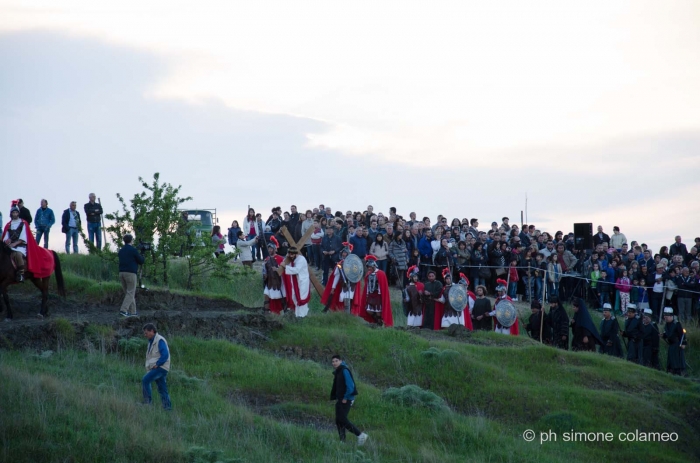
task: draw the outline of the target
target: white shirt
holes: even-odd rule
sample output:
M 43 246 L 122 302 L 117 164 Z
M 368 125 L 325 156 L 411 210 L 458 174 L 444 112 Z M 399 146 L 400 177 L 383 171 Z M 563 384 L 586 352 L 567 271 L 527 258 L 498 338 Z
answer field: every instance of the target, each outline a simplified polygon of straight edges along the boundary
M 19 227 L 23 220 L 19 219 L 13 220 L 10 223 L 10 227 L 3 237 L 3 241 L 10 239 L 10 230 L 15 230 Z M 19 239 L 25 243 L 27 243 L 27 238 L 26 227 L 25 225 L 20 233 Z M 12 248 L 13 251 L 18 252 L 22 254 L 26 257 L 27 254 L 26 249 L 26 244 L 25 246 Z

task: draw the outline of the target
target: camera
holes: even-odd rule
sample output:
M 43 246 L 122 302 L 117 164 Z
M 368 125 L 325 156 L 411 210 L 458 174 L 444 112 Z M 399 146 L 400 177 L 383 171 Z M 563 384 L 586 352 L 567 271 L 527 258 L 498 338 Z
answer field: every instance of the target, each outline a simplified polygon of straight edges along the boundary
M 149 242 L 143 242 L 141 241 L 137 247 L 138 251 L 142 254 L 146 253 L 146 252 L 151 250 L 151 248 L 152 244 Z

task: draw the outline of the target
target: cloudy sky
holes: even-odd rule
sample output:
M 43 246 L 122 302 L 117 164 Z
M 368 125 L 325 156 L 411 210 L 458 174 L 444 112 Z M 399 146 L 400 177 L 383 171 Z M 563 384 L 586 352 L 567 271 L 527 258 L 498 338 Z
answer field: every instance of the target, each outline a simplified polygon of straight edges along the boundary
M 618 224 L 630 239 L 645 241 L 656 249 L 680 233 L 687 243 L 699 235 L 700 191 L 700 3 L 644 1 L 346 2 L 310 1 L 283 2 L 77 1 L 0 0 L 0 149 L 4 166 L 0 197 L 5 220 L 10 199 L 22 196 L 33 213 L 43 196 L 58 213 L 73 199 L 82 204 L 93 190 L 109 211 L 117 209 L 115 193 L 131 196 L 138 188 L 137 178 L 159 172 L 165 181 L 183 185 L 183 193 L 194 198 L 192 206 L 218 209 L 222 226 L 242 217 L 248 204 L 267 213 L 272 206 L 310 208 L 323 202 L 335 209 L 364 210 L 369 203 L 385 212 L 393 205 L 403 214 L 479 218 L 483 227 L 505 215 L 517 222 L 528 197 L 528 220 L 543 230 L 570 232 L 573 222 L 601 223 L 609 233 Z M 52 230 L 52 247 L 61 248 L 60 229 Z

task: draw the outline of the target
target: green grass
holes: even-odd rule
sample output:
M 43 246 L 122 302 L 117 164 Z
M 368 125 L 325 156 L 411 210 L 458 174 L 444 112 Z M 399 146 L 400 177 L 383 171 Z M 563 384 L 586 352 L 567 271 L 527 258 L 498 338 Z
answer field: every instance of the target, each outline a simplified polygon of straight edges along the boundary
M 256 349 L 221 341 L 166 335 L 171 348 L 173 369 L 168 377 L 174 412 L 138 406 L 146 342 L 143 338 L 119 339 L 116 352 L 109 351 L 117 334 L 112 327 L 90 324 L 79 337 L 68 320 L 54 320 L 59 350 L 54 354 L 0 350 L 0 461 L 57 463 L 66 461 L 117 462 L 441 462 L 696 462 L 700 457 L 700 420 L 700 384 L 599 354 L 564 352 L 535 343 L 524 336 L 513 338 L 490 332 L 472 333 L 469 344 L 457 342 L 443 333 L 434 333 L 428 338 L 405 330 L 370 327 L 360 319 L 341 313 L 318 314 L 322 307 L 316 297 L 309 318 L 283 320 L 283 329 L 270 333 L 271 339 Z M 329 357 L 336 353 L 344 355 L 353 370 L 360 394 L 349 418 L 371 435 L 367 446 L 358 450 L 351 435 L 347 445 L 339 445 L 333 422 L 333 405 L 328 399 L 332 378 Z M 98 301 L 122 295 L 114 273 L 96 256 L 62 256 L 71 298 Z M 227 284 L 214 280 L 191 294 L 233 298 L 253 307 L 262 305 L 259 275 L 240 274 Z M 618 433 L 639 431 L 678 433 L 677 443 L 628 443 L 617 440 Z M 616 438 L 611 442 L 562 442 L 562 433 L 573 429 L 580 432 L 612 432 Z M 692 347 L 700 342 L 697 329 L 689 330 L 688 363 L 700 365 Z M 398 295 L 393 302 L 396 325 L 405 324 Z M 558 441 L 539 444 L 539 432 L 558 432 Z M 526 443 L 521 436 L 527 428 L 536 431 L 536 442 Z M 183 292 L 175 272 L 169 291 Z

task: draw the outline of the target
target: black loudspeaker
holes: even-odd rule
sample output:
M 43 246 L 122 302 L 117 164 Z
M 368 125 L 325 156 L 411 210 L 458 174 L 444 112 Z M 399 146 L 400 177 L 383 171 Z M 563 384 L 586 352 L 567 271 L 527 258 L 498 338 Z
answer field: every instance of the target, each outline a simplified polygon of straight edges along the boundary
M 575 248 L 579 250 L 589 250 L 593 248 L 593 232 L 592 223 L 574 223 L 573 227 L 574 229 L 574 236 Z

